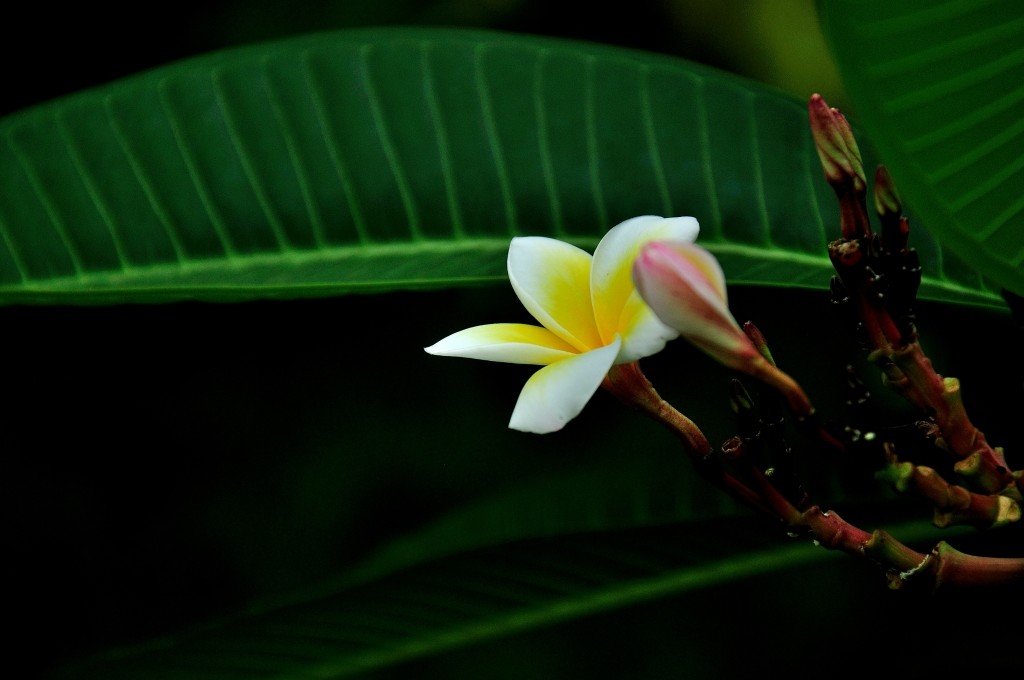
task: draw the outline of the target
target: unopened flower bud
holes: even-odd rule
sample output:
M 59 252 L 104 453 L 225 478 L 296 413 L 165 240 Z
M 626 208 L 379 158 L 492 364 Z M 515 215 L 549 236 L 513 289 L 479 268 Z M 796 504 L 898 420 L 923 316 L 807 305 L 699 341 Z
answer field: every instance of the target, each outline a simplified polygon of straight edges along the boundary
M 679 241 L 652 241 L 641 249 L 633 267 L 633 277 L 637 291 L 646 303 L 665 324 L 678 331 L 682 336 L 726 366 L 747 372 L 764 359 L 728 310 L 724 276 L 720 266 L 714 256 L 704 249 L 691 243 Z
M 867 184 L 861 154 L 848 121 L 838 109 L 829 107 L 820 95 L 814 94 L 810 99 L 808 108 L 811 131 L 826 179 L 833 188 L 840 202 L 842 235 L 846 239 L 852 240 L 870 236 L 871 232 L 866 210 L 865 197 Z
M 785 398 L 791 411 L 801 417 L 813 415 L 813 407 L 800 386 L 764 356 L 740 327 L 728 309 L 724 276 L 719 264 L 712 254 L 699 246 L 684 241 L 652 240 L 642 247 L 633 265 L 633 278 L 637 292 L 662 322 L 724 365 L 757 378 L 778 390 Z
M 745 333 L 752 342 L 757 350 L 771 363 L 774 365 L 775 363 L 767 343 L 767 341 L 762 332 L 752 322 L 748 321 L 743 324 L 742 328 Z
M 730 384 L 730 406 L 737 419 L 737 426 L 739 434 L 744 439 L 751 440 L 758 436 L 760 428 L 753 401 L 749 393 L 740 381 L 733 379 Z
M 863 191 L 866 187 L 866 178 L 863 167 L 861 154 L 847 119 L 838 109 L 830 107 L 819 94 L 813 94 L 810 99 L 809 109 L 810 127 L 826 177 L 830 183 L 841 182 L 850 182 L 859 190 Z
M 875 181 L 873 189 L 875 208 L 881 222 L 881 239 L 882 251 L 890 253 L 899 253 L 907 250 L 909 235 L 909 223 L 902 213 L 902 205 L 891 177 L 885 167 L 880 165 L 876 170 Z
M 877 214 L 884 219 L 888 216 L 899 216 L 902 211 L 902 205 L 891 176 L 884 165 L 879 165 L 876 170 L 874 188 L 874 201 Z

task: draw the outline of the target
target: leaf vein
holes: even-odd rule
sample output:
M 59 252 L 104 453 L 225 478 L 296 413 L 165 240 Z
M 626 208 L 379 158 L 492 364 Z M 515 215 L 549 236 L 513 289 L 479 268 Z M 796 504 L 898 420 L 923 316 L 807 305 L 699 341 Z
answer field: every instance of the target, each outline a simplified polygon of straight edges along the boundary
M 81 256 L 73 242 L 52 200 L 47 193 L 32 165 L 29 155 L 11 138 L 11 147 L 18 162 L 36 196 L 50 220 L 50 224 L 60 240 L 72 264 L 73 269 L 77 275 L 84 271 Z
M 339 142 L 330 123 L 332 117 L 328 115 L 321 84 L 314 74 L 311 62 L 312 56 L 308 51 L 303 56 L 304 73 L 312 99 L 320 130 L 324 138 L 325 145 L 330 156 L 352 217 L 357 239 L 361 244 L 368 244 L 371 240 L 364 213 L 350 178 L 348 169 L 340 151 Z
M 266 190 L 252 164 L 250 151 L 246 148 L 230 105 L 229 98 L 224 94 L 222 81 L 225 75 L 219 68 L 210 72 L 215 97 L 236 156 L 243 170 L 277 244 L 279 251 L 286 252 L 292 249 L 279 217 L 274 213 Z M 270 134 L 270 130 L 264 130 L 261 134 Z
M 938 98 L 956 93 L 1001 73 L 1018 69 L 1024 62 L 1024 48 L 1020 48 L 970 70 L 959 73 L 954 77 L 935 81 L 932 85 L 914 90 L 908 90 L 883 102 L 884 110 L 889 114 L 901 113 L 913 108 L 929 105 Z
M 86 168 L 85 164 L 63 117 L 59 112 L 55 117 L 58 133 L 66 148 L 72 166 L 75 170 L 103 223 L 111 239 L 120 268 L 124 270 L 130 269 L 130 264 L 123 241 L 117 228 L 112 213 L 100 193 L 95 181 Z
M 701 153 L 701 162 L 707 194 L 711 205 L 712 219 L 716 236 L 720 236 L 722 229 L 722 215 L 714 180 L 711 155 L 710 126 L 708 118 L 705 85 L 703 79 L 695 78 L 696 85 L 697 103 L 698 136 Z
M 534 75 L 533 100 L 537 124 L 537 133 L 542 172 L 546 188 L 556 236 L 563 236 L 565 231 L 555 175 L 549 137 L 545 99 L 543 95 L 544 79 L 544 67 L 550 52 L 546 49 L 542 49 L 538 52 L 534 67 Z
M 507 164 L 497 130 L 497 125 L 483 67 L 485 47 L 484 43 L 478 43 L 474 48 L 474 78 L 483 122 L 499 182 L 504 205 L 507 232 L 511 237 L 518 234 L 516 210 Z
M 761 225 L 762 244 L 768 248 L 772 245 L 770 220 L 768 214 L 760 142 L 760 136 L 755 114 L 756 108 L 754 104 L 755 95 L 750 92 L 745 92 L 743 100 L 750 128 L 749 140 L 750 140 L 751 163 L 754 177 L 754 195 L 757 206 L 758 215 Z
M 183 242 L 169 214 L 161 201 L 129 140 L 119 121 L 118 117 L 114 111 L 112 99 L 108 98 L 104 101 L 107 117 L 110 122 L 112 132 L 116 139 L 136 180 L 159 223 L 167 236 L 172 248 L 179 263 L 184 263 L 188 258 Z
M 425 96 L 434 128 L 438 154 L 448 207 L 450 213 L 453 238 L 458 239 L 465 236 L 465 230 L 451 158 L 452 157 L 448 135 L 436 89 L 430 57 L 431 42 L 423 41 L 420 45 L 420 62 Z
M 414 240 L 421 240 L 423 236 L 420 224 L 420 219 L 410 187 L 400 164 L 399 155 L 392 139 L 385 119 L 382 102 L 370 69 L 370 55 L 374 45 L 367 44 L 360 47 L 360 68 L 363 75 L 370 109 L 382 148 L 396 183 L 401 201 L 406 213 L 410 237 Z
M 202 204 L 209 218 L 215 234 L 227 258 L 232 259 L 238 257 L 238 252 L 232 242 L 223 220 L 213 203 L 207 182 L 202 178 L 178 117 L 171 104 L 167 90 L 169 82 L 165 80 L 160 82 L 158 91 L 160 102 L 171 128 L 177 147 Z
M 296 132 L 290 125 L 285 114 L 285 105 L 267 70 L 269 59 L 265 58 L 261 65 L 262 78 L 270 106 L 271 112 L 281 131 L 283 141 L 303 199 L 311 225 L 314 244 L 318 249 L 327 246 L 323 218 L 315 202 L 309 176 L 301 160 L 301 155 L 296 144 Z
M 662 215 L 667 216 L 674 216 L 675 212 L 665 173 L 664 165 L 659 148 L 657 133 L 652 116 L 650 90 L 650 81 L 651 71 L 650 67 L 645 65 L 642 69 L 640 83 L 641 111 L 642 122 L 658 190 L 662 203 Z
M 588 171 L 599 224 L 602 233 L 608 230 L 609 226 L 608 216 L 601 184 L 600 171 L 599 145 L 596 128 L 596 115 L 594 76 L 594 67 L 596 59 L 592 55 L 587 57 L 584 75 L 584 115 L 585 135 L 588 158 Z

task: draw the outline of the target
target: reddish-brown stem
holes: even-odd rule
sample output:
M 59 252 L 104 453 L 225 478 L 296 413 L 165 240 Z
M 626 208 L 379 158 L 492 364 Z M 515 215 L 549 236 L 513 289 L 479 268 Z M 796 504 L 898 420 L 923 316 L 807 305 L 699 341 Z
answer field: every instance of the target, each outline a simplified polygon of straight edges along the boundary
M 910 579 L 917 583 L 924 582 L 932 589 L 956 587 L 963 588 L 989 587 L 1024 582 L 1024 558 L 995 558 L 970 555 L 956 550 L 944 542 L 940 542 L 929 554 L 922 554 L 901 543 L 884 531 L 878 530 L 870 533 L 844 520 L 835 511 L 823 511 L 815 504 L 801 513 L 781 494 L 777 491 L 769 478 L 755 466 L 750 466 L 749 470 L 756 480 L 756 487 L 777 516 L 782 517 L 791 530 L 801 531 L 827 549 L 839 550 L 850 555 L 869 558 L 887 568 L 889 588 L 902 588 Z
M 680 438 L 690 456 L 704 458 L 713 450 L 705 435 L 696 424 L 665 401 L 657 392 L 652 384 L 642 372 L 637 361 L 613 366 L 603 381 L 602 386 L 621 400 L 665 425 Z
M 700 473 L 730 495 L 759 512 L 772 513 L 758 494 L 732 475 L 713 464 L 713 450 L 705 435 L 695 423 L 673 407 L 661 397 L 641 370 L 637 361 L 613 366 L 601 385 L 621 401 L 665 426 L 680 439 L 688 456 Z
M 1006 495 L 976 493 L 958 485 L 951 484 L 930 467 L 892 460 L 878 476 L 891 482 L 897 490 L 903 492 L 912 489 L 919 495 L 932 503 L 934 509 L 933 524 L 938 527 L 945 527 L 957 524 L 968 524 L 981 529 L 993 528 L 1021 520 L 1021 507 L 1018 501 Z
M 899 587 L 909 579 L 930 581 L 933 587 L 952 585 L 962 587 L 1014 582 L 1024 579 L 1024 559 L 974 557 L 955 551 L 941 543 L 928 555 L 916 552 L 881 531 L 867 532 L 843 520 L 837 513 L 823 511 L 815 505 L 801 511 L 778 489 L 771 479 L 748 457 L 742 438 L 732 438 L 723 448 L 723 453 L 728 460 L 742 468 L 750 484 L 720 466 L 712 465 L 712 451 L 706 437 L 695 423 L 662 399 L 636 362 L 613 366 L 601 385 L 623 402 L 664 425 L 680 439 L 687 454 L 700 472 L 721 489 L 767 517 L 781 521 L 791 529 L 808 535 L 824 547 L 871 559 L 888 569 L 890 587 Z
M 959 383 L 951 378 L 944 379 L 937 374 L 913 333 L 905 337 L 887 309 L 880 304 L 870 289 L 873 276 L 867 266 L 867 255 L 863 240 L 844 240 L 829 244 L 830 257 L 856 310 L 866 339 L 872 349 L 870 359 L 882 369 L 889 385 L 926 414 L 934 416 L 944 444 L 955 457 L 963 463 L 957 471 L 970 473 L 970 483 L 986 493 L 996 493 L 1008 488 L 1020 495 L 1019 480 L 1007 466 L 1000 451 L 992 448 L 968 417 L 959 394 Z
M 940 542 L 932 551 L 930 556 L 934 564 L 932 568 L 934 587 L 976 587 L 980 586 L 991 587 L 1024 583 L 1024 558 L 1008 558 L 982 557 L 966 554 L 957 550 L 945 542 Z

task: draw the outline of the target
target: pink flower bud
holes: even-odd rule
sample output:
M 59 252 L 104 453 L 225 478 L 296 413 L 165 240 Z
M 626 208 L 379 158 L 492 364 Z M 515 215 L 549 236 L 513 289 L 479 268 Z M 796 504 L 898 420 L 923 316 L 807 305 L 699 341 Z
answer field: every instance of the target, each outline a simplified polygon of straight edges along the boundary
M 902 205 L 892 179 L 884 165 L 879 165 L 876 171 L 874 186 L 874 199 L 876 211 L 882 224 L 881 235 L 883 252 L 900 253 L 908 250 L 909 226 L 908 220 L 902 213 Z
M 830 183 L 849 183 L 862 193 L 866 187 L 866 179 L 861 154 L 848 121 L 838 109 L 829 106 L 820 95 L 815 94 L 810 98 L 808 109 L 812 135 L 826 176 Z
M 718 261 L 705 249 L 686 241 L 651 241 L 641 249 L 633 265 L 633 277 L 636 288 L 642 298 L 663 323 L 676 330 L 689 341 L 726 366 L 749 373 L 766 361 L 740 327 L 728 309 L 724 276 Z
M 852 240 L 871 236 L 871 231 L 865 205 L 866 180 L 861 154 L 848 121 L 838 109 L 830 107 L 819 94 L 813 94 L 809 100 L 808 109 L 811 132 L 826 179 L 833 188 L 840 203 L 841 232 L 844 239 Z

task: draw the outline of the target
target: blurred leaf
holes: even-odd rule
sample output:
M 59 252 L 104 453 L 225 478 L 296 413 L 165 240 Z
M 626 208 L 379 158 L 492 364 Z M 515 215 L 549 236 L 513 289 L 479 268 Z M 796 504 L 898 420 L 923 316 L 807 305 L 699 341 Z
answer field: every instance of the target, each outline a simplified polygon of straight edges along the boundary
M 1024 95 L 1024 5 L 1014 0 L 949 0 L 939 3 L 894 2 L 890 0 L 828 0 L 822 4 L 824 28 L 850 98 L 855 102 L 859 119 L 890 170 L 903 199 L 947 249 L 956 252 L 991 281 L 1019 295 L 1024 294 L 1024 127 L 1020 113 Z
M 90 303 L 254 299 L 462 285 L 502 279 L 508 240 L 516 234 L 549 235 L 591 247 L 611 225 L 638 214 L 692 214 L 702 222 L 702 242 L 720 257 L 732 284 L 820 287 L 832 274 L 824 249 L 836 222 L 833 198 L 822 178 L 807 129 L 804 103 L 757 84 L 677 59 L 590 44 L 515 35 L 433 29 L 376 29 L 330 33 L 228 50 L 181 62 L 8 116 L 0 126 L 0 301 L 8 303 Z M 921 297 L 1002 307 L 1002 301 L 972 273 L 916 234 L 926 273 Z
M 387 668 L 420 657 L 686 591 L 711 587 L 781 570 L 800 568 L 842 556 L 806 542 L 792 543 L 747 516 L 558 535 L 499 543 L 430 560 L 421 549 L 430 536 L 451 535 L 452 527 L 470 525 L 485 534 L 499 530 L 488 507 L 480 517 L 472 507 L 395 546 L 396 551 L 417 557 L 409 567 L 392 571 L 373 568 L 347 580 L 327 584 L 289 600 L 254 606 L 238 615 L 131 648 L 118 649 L 59 669 L 51 678 L 151 680 L 246 678 L 342 678 Z M 937 540 L 950 534 L 923 520 L 891 527 L 893 532 L 909 543 Z M 531 493 L 532 506 L 520 494 L 507 498 L 503 508 L 510 519 L 516 510 L 555 509 Z M 589 506 L 602 501 L 579 487 L 571 499 Z

